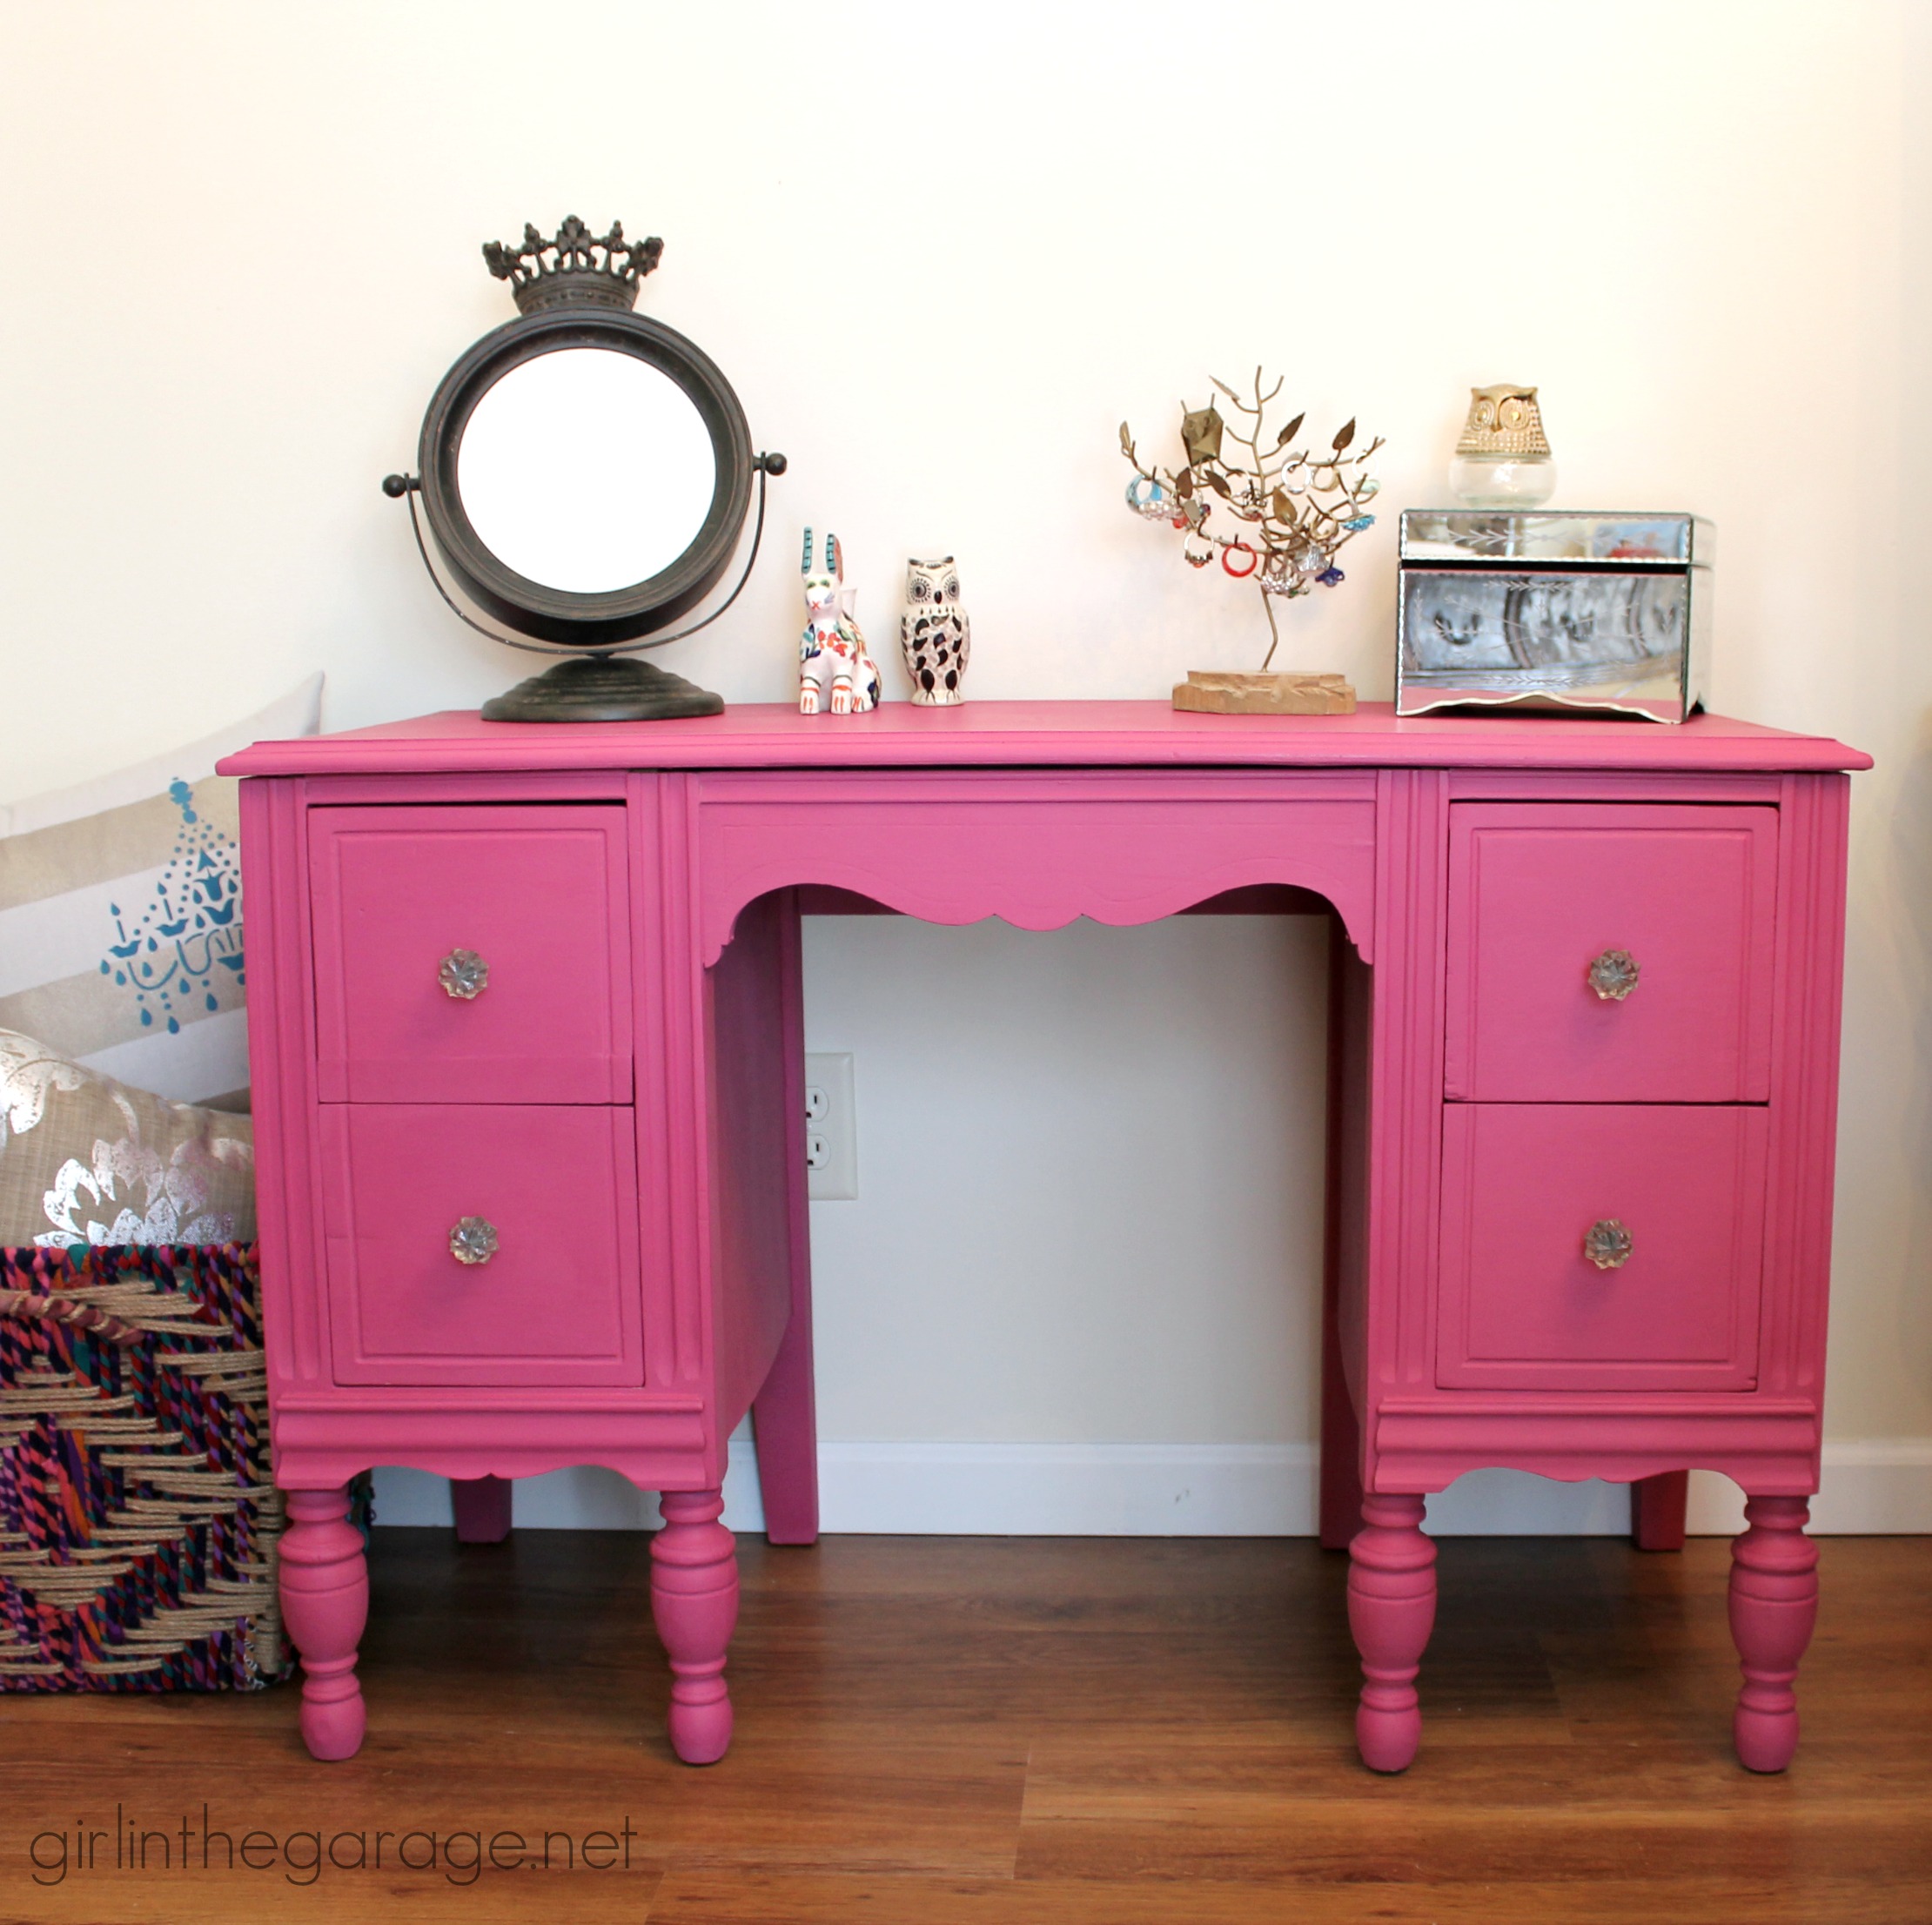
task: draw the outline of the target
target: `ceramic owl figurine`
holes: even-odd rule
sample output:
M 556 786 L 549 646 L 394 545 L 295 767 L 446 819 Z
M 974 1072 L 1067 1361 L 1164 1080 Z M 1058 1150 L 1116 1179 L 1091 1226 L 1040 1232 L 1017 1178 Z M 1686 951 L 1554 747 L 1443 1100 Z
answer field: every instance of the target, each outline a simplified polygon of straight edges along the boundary
M 814 571 L 812 529 L 804 531 L 802 573 L 808 619 L 802 637 L 799 707 L 802 714 L 813 714 L 826 709 L 835 714 L 865 712 L 877 706 L 882 680 L 851 614 L 855 591 L 843 587 L 842 548 L 835 535 L 828 533 L 824 539 L 822 567 Z
M 964 701 L 963 685 L 970 648 L 970 621 L 959 603 L 959 581 L 952 556 L 932 560 L 908 560 L 907 607 L 902 617 L 901 639 L 905 662 L 913 684 L 912 701 L 925 706 L 952 706 Z

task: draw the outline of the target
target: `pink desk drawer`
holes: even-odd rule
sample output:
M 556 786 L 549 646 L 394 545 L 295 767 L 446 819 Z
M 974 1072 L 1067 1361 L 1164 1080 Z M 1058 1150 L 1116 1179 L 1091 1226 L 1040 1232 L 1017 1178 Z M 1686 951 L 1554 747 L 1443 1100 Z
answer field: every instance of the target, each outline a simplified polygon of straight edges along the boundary
M 1540 1390 L 1748 1390 L 1756 1382 L 1768 1112 L 1761 1108 L 1712 1106 L 1452 1105 L 1446 1107 L 1437 1381 L 1441 1386 Z M 1599 1267 L 1586 1252 L 1586 1240 L 1597 1224 L 1620 1225 L 1629 1238 L 1627 1255 L 1615 1267 Z
M 627 1109 L 352 1105 L 321 1111 L 330 1307 L 335 1379 L 339 1384 L 639 1385 L 643 1380 L 634 1113 Z M 497 1247 L 486 1261 L 465 1264 L 451 1252 L 452 1231 L 466 1218 L 481 1218 L 493 1231 Z
M 1446 1088 L 1451 1099 L 1529 1102 L 1757 1102 L 1768 1098 L 1778 812 L 1768 806 L 1555 803 L 1461 803 L 1452 808 Z M 1599 995 L 1589 979 L 1593 961 L 1619 950 L 1636 962 L 1637 982 L 1620 1000 Z
M 319 1090 L 323 1102 L 621 1103 L 631 1099 L 630 967 L 624 809 L 615 807 L 550 804 L 533 806 L 320 807 L 309 811 Z M 487 980 L 470 996 L 452 994 L 440 976 L 445 959 L 464 950 L 483 959 Z

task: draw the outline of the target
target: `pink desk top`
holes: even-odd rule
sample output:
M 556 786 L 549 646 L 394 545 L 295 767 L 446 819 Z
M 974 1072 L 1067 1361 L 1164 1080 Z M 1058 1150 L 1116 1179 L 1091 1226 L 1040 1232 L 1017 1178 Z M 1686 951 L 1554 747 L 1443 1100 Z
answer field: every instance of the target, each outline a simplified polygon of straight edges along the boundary
M 802 716 L 791 704 L 737 705 L 719 716 L 639 723 L 486 723 L 473 711 L 451 711 L 332 735 L 256 745 L 220 762 L 221 774 L 242 775 L 640 768 L 1218 766 L 1802 771 L 1868 768 L 1871 758 L 1836 741 L 1705 714 L 1674 728 L 1636 721 L 1560 715 L 1394 716 L 1391 704 L 1365 704 L 1349 717 L 1216 716 L 1177 712 L 1164 701 L 977 701 L 936 710 L 892 701 L 862 716 Z

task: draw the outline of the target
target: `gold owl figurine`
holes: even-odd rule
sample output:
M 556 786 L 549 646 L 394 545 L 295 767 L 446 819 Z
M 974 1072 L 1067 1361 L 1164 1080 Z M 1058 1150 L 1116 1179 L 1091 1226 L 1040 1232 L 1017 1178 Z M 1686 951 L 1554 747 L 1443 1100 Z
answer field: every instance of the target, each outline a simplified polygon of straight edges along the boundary
M 1506 382 L 1485 388 L 1472 388 L 1468 417 L 1450 466 L 1450 486 L 1459 500 L 1470 507 L 1528 510 L 1545 503 L 1555 491 L 1557 474 L 1542 422 L 1536 386 Z
M 959 605 L 959 582 L 953 556 L 934 560 L 908 560 L 907 607 L 902 617 L 901 638 L 903 655 L 913 686 L 912 702 L 924 706 L 952 706 L 963 701 L 963 684 L 970 649 L 970 625 L 965 612 Z

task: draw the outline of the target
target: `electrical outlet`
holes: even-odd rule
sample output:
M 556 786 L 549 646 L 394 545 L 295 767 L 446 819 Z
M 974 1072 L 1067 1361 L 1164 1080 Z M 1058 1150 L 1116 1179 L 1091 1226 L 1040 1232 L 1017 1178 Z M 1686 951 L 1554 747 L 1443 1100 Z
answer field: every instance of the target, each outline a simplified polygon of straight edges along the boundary
M 857 1196 L 856 1139 L 852 1054 L 843 1053 L 808 1054 L 806 1060 L 806 1138 L 808 1197 L 815 1200 L 855 1200 Z

